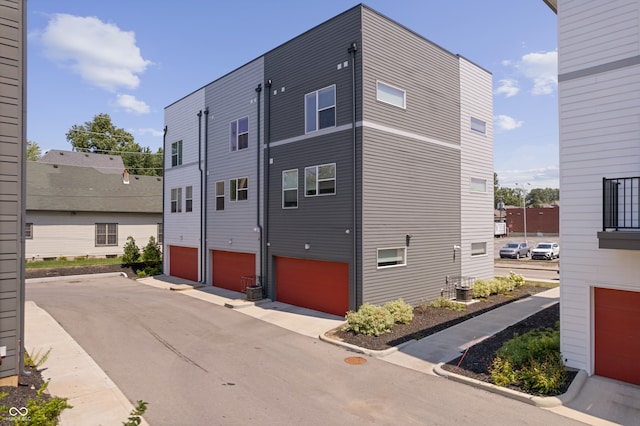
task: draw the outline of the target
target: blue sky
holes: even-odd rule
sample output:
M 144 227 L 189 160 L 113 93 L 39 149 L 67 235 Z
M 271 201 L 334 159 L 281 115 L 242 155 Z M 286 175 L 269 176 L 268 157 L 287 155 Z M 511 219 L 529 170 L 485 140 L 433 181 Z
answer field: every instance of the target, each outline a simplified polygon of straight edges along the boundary
M 332 0 L 313 2 L 297 0 L 276 0 L 269 2 L 258 0 L 212 1 L 182 0 L 178 2 L 143 0 L 80 1 L 75 0 L 29 0 L 27 4 L 28 46 L 28 139 L 37 142 L 43 151 L 51 149 L 72 149 L 64 136 L 74 124 L 82 124 L 100 113 L 110 114 L 113 124 L 132 133 L 138 144 L 156 151 L 162 145 L 163 111 L 166 106 L 307 30 L 356 5 L 358 1 Z M 557 16 L 540 0 L 449 0 L 370 0 L 365 4 L 453 53 L 459 54 L 490 71 L 493 75 L 494 97 L 494 166 L 502 186 L 514 187 L 515 183 L 531 183 L 531 188 L 558 187 L 557 38 Z

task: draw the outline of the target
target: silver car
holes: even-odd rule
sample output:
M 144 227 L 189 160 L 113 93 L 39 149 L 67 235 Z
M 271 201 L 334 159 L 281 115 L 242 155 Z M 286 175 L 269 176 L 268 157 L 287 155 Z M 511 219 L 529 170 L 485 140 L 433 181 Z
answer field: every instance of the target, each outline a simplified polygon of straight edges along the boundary
M 521 257 L 529 257 L 530 253 L 530 248 L 526 242 L 513 242 L 505 245 L 499 252 L 500 258 L 513 258 L 518 259 Z

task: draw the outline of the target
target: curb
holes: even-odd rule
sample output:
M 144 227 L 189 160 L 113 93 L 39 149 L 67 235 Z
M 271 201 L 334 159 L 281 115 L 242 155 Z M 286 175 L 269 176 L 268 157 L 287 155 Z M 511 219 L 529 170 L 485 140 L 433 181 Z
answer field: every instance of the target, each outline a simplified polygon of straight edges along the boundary
M 377 350 L 369 349 L 365 348 L 338 340 L 331 338 L 326 336 L 326 332 L 318 336 L 319 340 L 328 343 L 348 349 L 354 352 L 361 353 L 367 355 L 371 357 L 382 358 L 398 351 L 411 343 L 415 342 L 415 340 L 410 340 L 401 344 L 397 346 L 382 350 Z
M 583 370 L 579 370 L 577 374 L 566 393 L 562 394 L 558 396 L 546 397 L 535 396 L 520 392 L 514 390 L 471 378 L 447 371 L 441 368 L 444 363 L 439 363 L 434 368 L 434 373 L 444 378 L 465 384 L 507 397 L 541 408 L 551 408 L 564 405 L 572 400 L 576 397 L 589 375 Z
M 92 279 L 113 277 L 120 276 L 128 278 L 127 274 L 124 272 L 112 272 L 108 273 L 90 274 L 77 275 L 57 276 L 49 277 L 35 278 L 25 279 L 25 283 L 38 283 L 56 281 L 70 280 L 83 279 Z

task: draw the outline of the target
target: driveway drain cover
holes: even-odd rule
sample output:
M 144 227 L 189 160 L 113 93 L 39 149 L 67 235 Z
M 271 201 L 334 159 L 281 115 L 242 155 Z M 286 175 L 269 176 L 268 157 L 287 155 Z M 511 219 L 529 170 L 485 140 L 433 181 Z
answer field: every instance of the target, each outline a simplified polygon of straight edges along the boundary
M 347 357 L 349 358 L 345 358 L 345 362 L 352 365 L 358 365 L 366 363 L 366 359 L 365 359 L 361 357 Z

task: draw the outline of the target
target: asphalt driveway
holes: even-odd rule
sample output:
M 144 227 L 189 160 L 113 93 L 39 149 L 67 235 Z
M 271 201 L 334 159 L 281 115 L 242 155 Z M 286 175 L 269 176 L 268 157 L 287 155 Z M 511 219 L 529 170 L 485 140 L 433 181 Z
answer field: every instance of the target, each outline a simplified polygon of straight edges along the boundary
M 303 424 L 307 425 L 412 424 L 526 424 L 577 424 L 571 420 L 513 400 L 394 365 L 375 358 L 367 358 L 363 365 L 351 365 L 344 361 L 354 353 L 258 320 L 235 311 L 175 292 L 149 287 L 125 278 L 59 281 L 27 284 L 27 297 L 54 317 L 75 340 L 86 350 L 131 401 L 142 399 L 150 403 L 145 419 L 152 425 L 274 425 Z

